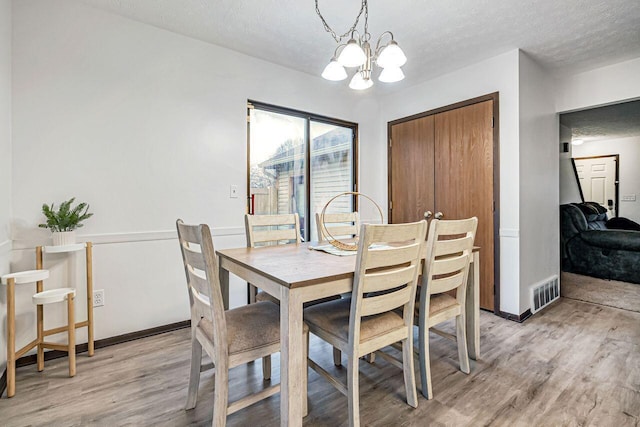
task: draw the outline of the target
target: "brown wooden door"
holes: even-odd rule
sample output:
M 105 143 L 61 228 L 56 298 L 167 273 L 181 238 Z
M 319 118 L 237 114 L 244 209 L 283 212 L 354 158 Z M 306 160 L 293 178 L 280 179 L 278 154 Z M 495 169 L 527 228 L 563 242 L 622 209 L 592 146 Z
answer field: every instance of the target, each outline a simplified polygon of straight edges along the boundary
M 409 222 L 423 219 L 425 211 L 442 212 L 445 219 L 458 219 L 477 216 L 479 221 L 475 244 L 480 247 L 480 307 L 494 311 L 494 275 L 495 234 L 493 217 L 494 199 L 494 168 L 498 165 L 494 162 L 493 117 L 493 99 L 404 121 L 400 120 L 390 125 L 389 172 L 389 223 Z
M 415 222 L 424 219 L 424 213 L 429 210 L 433 212 L 434 206 L 434 115 L 421 118 L 401 123 L 391 127 L 390 163 L 389 167 L 392 179 L 389 181 L 390 195 L 393 205 L 389 212 L 389 223 Z
M 492 127 L 493 101 L 487 101 L 440 113 L 435 115 L 435 203 L 435 210 L 443 213 L 445 219 L 461 219 L 474 216 L 478 217 L 478 226 L 474 244 L 480 247 L 480 307 L 487 309 L 494 310 L 494 241 L 493 208 L 494 197 L 493 190 L 493 131 Z

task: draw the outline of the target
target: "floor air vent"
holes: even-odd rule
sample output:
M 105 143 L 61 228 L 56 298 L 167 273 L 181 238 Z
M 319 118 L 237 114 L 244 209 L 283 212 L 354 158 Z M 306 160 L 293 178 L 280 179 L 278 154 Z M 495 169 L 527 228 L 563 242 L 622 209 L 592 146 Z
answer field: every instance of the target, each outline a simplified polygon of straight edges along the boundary
M 531 299 L 531 312 L 535 313 L 559 298 L 560 296 L 560 286 L 558 276 L 552 276 L 552 277 L 532 286 L 530 289 Z

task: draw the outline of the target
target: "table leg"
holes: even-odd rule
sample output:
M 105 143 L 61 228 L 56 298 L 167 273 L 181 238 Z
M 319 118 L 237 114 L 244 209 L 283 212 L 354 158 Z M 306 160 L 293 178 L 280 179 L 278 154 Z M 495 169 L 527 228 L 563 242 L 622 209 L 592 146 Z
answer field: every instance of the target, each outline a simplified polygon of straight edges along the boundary
M 469 357 L 474 360 L 478 360 L 480 356 L 480 329 L 479 314 L 480 310 L 479 305 L 479 284 L 480 278 L 479 269 L 480 265 L 479 258 L 479 251 L 473 252 L 473 262 L 470 267 L 467 286 L 466 305 L 466 332 Z
M 303 417 L 303 400 L 306 396 L 306 390 L 303 390 L 303 376 L 307 367 L 306 360 L 303 361 L 304 350 L 303 329 L 303 303 L 296 290 L 283 287 L 280 304 L 281 314 L 280 318 L 281 340 L 281 426 L 301 426 Z
M 229 271 L 223 268 L 219 264 L 219 278 L 221 289 L 222 296 L 223 300 L 224 309 L 227 310 L 229 309 Z

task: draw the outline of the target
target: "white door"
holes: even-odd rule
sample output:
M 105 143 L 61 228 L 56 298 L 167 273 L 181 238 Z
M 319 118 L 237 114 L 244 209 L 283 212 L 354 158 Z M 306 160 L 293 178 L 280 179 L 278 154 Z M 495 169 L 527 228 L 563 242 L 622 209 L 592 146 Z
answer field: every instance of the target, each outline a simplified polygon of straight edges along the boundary
M 585 201 L 593 201 L 598 203 L 608 209 L 608 218 L 615 217 L 616 205 L 616 178 L 617 156 L 611 156 L 586 158 L 576 158 L 574 159 L 580 183 Z

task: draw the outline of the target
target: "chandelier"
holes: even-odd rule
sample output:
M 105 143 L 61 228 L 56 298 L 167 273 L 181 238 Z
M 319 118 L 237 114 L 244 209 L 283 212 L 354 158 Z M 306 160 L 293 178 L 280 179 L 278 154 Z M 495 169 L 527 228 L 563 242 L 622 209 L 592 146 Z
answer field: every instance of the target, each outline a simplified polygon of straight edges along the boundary
M 316 13 L 320 17 L 325 29 L 334 39 L 338 45 L 331 60 L 322 73 L 323 78 L 333 81 L 340 81 L 345 79 L 349 76 L 344 68 L 359 68 L 351 79 L 349 87 L 355 90 L 363 90 L 373 86 L 372 71 L 372 63 L 383 69 L 377 79 L 382 82 L 389 83 L 400 81 L 405 77 L 401 68 L 407 61 L 405 54 L 395 41 L 393 35 L 390 31 L 386 31 L 379 36 L 374 50 L 372 50 L 370 42 L 371 36 L 368 30 L 368 0 L 362 0 L 361 8 L 354 23 L 348 31 L 341 35 L 337 35 L 335 31 L 330 27 L 320 12 L 317 0 L 315 0 Z M 364 25 L 362 35 L 357 29 L 358 23 L 364 13 Z M 346 44 L 341 42 L 348 37 Z M 385 38 L 391 39 L 385 42 Z

